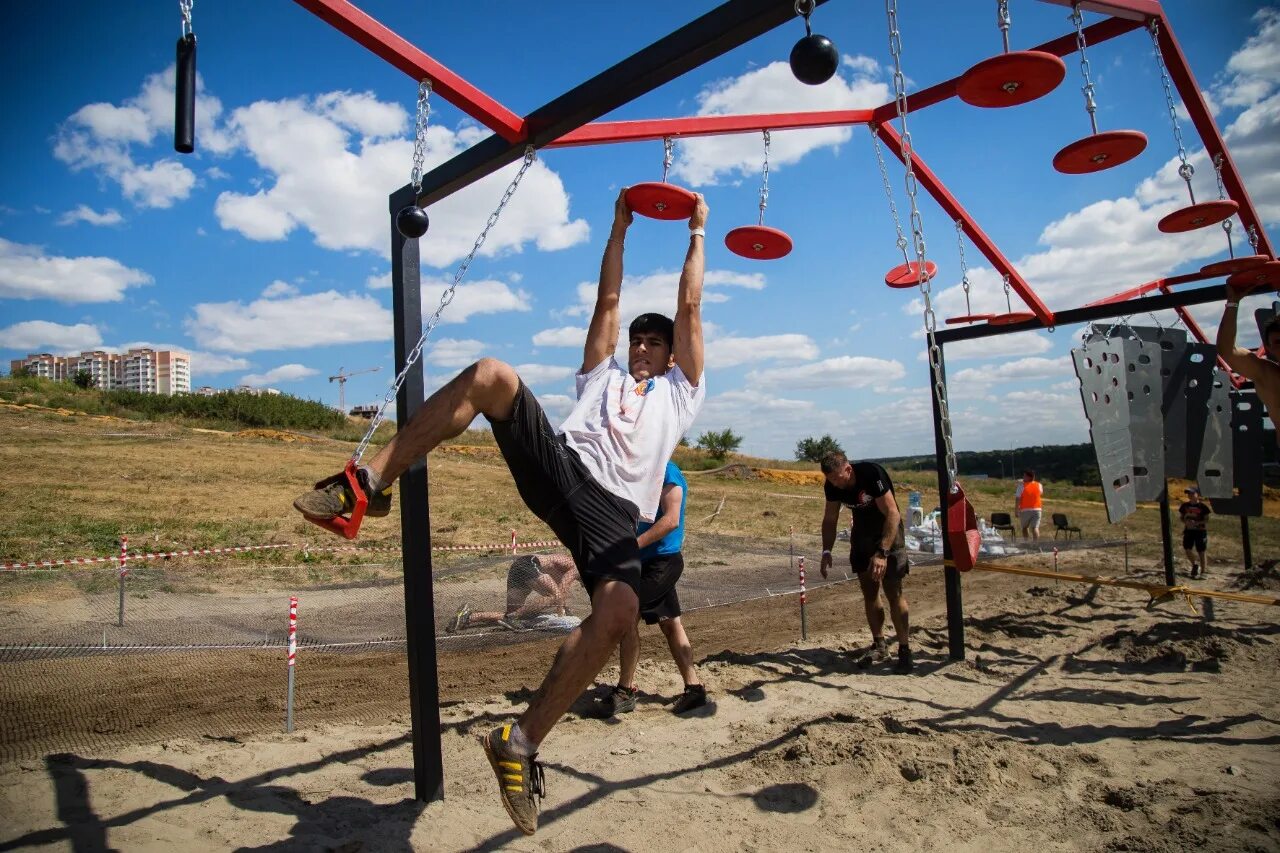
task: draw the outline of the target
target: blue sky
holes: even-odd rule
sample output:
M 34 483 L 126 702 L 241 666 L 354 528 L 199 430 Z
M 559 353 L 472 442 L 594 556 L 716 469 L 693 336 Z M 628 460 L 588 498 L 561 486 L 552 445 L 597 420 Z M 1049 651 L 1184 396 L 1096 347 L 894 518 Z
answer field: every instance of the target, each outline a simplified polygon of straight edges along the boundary
M 200 75 L 196 155 L 172 152 L 172 62 L 179 27 L 178 4 L 94 4 L 68 9 L 21 3 L 9 8 L 0 68 L 12 84 L 3 93 L 5 164 L 0 181 L 0 357 L 148 344 L 191 351 L 196 385 L 258 384 L 337 405 L 336 370 L 382 369 L 348 381 L 347 404 L 380 402 L 393 375 L 386 195 L 409 179 L 416 84 L 293 3 L 195 2 Z M 879 456 L 932 450 L 919 297 L 883 286 L 884 271 L 901 261 L 868 132 L 860 127 L 773 133 L 768 223 L 791 233 L 796 251 L 778 262 L 748 262 L 723 248 L 724 232 L 756 220 L 762 143 L 756 134 L 677 142 L 673 179 L 707 194 L 710 208 L 706 297 L 708 400 L 692 432 L 733 427 L 747 452 L 789 458 L 799 438 L 831 433 L 854 455 Z M 1061 176 L 1049 165 L 1055 151 L 1088 131 L 1074 58 L 1063 86 L 1039 101 L 1011 110 L 980 110 L 953 100 L 912 116 L 915 147 L 1052 308 L 1069 308 L 1159 276 L 1192 270 L 1226 254 L 1223 232 L 1160 235 L 1155 220 L 1183 202 L 1169 120 L 1148 36 L 1140 30 L 1089 50 L 1103 128 L 1147 132 L 1150 147 L 1129 164 L 1091 176 Z M 516 364 L 555 420 L 568 411 L 613 199 L 621 186 L 661 177 L 660 142 L 544 151 L 471 270 L 426 352 L 429 389 L 482 354 Z M 364 0 L 360 6 L 518 114 L 528 112 L 712 7 L 710 2 L 487 4 L 430 4 Z M 887 37 L 880 5 L 834 0 L 815 13 L 814 29 L 833 38 L 845 60 L 836 79 L 816 88 L 794 82 L 784 62 L 803 27 L 797 20 L 644 97 L 608 118 L 625 119 L 876 106 L 890 99 Z M 1172 0 L 1164 5 L 1268 226 L 1280 223 L 1280 9 L 1257 2 Z M 1080 330 L 1063 329 L 953 346 L 947 350 L 959 449 L 1088 440 L 1068 353 Z M 902 2 L 903 66 L 913 89 L 946 79 L 1000 49 L 992 2 Z M 432 228 L 421 244 L 431 309 L 511 178 L 510 168 L 431 208 Z M 685 241 L 683 224 L 638 220 L 627 242 L 623 313 L 671 309 Z M 943 317 L 964 313 L 954 225 L 927 199 L 921 208 Z M 427 159 L 431 167 L 489 134 L 438 97 L 433 100 Z M 1014 0 L 1012 42 L 1021 49 L 1070 31 L 1064 7 Z M 1004 310 L 999 278 L 966 243 L 975 310 Z M 1185 116 L 1181 126 L 1198 173 L 1197 196 L 1217 195 L 1197 137 Z M 905 210 L 900 164 L 887 162 L 898 206 Z M 1219 309 L 1210 305 L 1195 313 L 1212 335 Z

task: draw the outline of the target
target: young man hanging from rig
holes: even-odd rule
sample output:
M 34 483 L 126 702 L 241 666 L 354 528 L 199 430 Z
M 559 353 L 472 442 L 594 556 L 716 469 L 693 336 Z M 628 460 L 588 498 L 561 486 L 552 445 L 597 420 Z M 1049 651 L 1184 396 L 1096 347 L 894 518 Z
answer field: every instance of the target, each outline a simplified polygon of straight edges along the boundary
M 1239 302 L 1248 292 L 1248 288 L 1227 285 L 1227 297 L 1224 313 L 1219 325 L 1216 342 L 1218 353 L 1235 372 L 1253 381 L 1259 399 L 1264 405 L 1277 429 L 1277 440 L 1280 441 L 1280 313 L 1273 317 L 1262 330 L 1262 342 L 1267 358 L 1262 357 L 1244 348 L 1236 346 L 1237 320 Z
M 616 362 L 624 237 L 632 220 L 623 189 L 615 203 L 612 229 L 604 249 L 597 297 L 577 381 L 578 402 L 557 433 L 552 429 L 539 403 L 510 365 L 488 358 L 476 362 L 436 392 L 357 476 L 368 499 L 367 516 L 389 514 L 392 485 L 398 476 L 446 439 L 461 434 L 478 414 L 487 416 L 522 499 L 571 552 L 592 603 L 592 613 L 566 638 L 535 697 L 517 722 L 495 728 L 480 740 L 496 775 L 502 802 L 517 827 L 527 835 L 536 831 L 543 776 L 536 752 L 554 725 L 595 678 L 626 633 L 634 627 L 640 607 L 663 598 L 668 590 L 648 588 L 642 579 L 636 523 L 655 519 L 665 463 L 692 423 L 705 398 L 701 309 L 707 205 L 699 194 L 689 224 L 690 241 L 680 278 L 674 322 L 661 314 L 642 314 L 630 324 L 627 370 Z M 294 506 L 308 518 L 329 520 L 355 505 L 344 478 L 335 478 L 296 499 Z

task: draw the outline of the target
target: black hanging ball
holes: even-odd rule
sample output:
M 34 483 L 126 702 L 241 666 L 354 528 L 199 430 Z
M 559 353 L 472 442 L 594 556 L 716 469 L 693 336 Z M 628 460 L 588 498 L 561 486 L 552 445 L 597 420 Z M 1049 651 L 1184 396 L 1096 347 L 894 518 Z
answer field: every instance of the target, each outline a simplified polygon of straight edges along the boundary
M 796 42 L 790 54 L 790 66 L 795 77 L 800 81 L 809 85 L 816 85 L 826 82 L 834 75 L 839 63 L 838 51 L 830 39 L 820 34 L 810 34 Z
M 409 239 L 417 239 L 424 235 L 429 227 L 429 218 L 424 209 L 412 204 L 401 209 L 397 215 L 397 228 L 402 235 Z

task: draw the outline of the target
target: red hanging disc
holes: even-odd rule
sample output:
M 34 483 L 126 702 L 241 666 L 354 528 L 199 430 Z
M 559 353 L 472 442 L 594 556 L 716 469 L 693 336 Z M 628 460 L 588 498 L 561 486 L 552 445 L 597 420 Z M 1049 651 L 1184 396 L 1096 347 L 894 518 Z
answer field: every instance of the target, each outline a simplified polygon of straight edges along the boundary
M 945 324 L 955 324 L 985 321 L 992 319 L 995 315 L 987 313 L 979 314 L 964 315 L 945 319 Z
M 725 237 L 725 243 L 729 250 L 740 256 L 751 259 L 766 260 L 778 259 L 790 253 L 793 247 L 792 239 L 782 230 L 764 226 L 743 226 L 731 230 Z
M 1207 276 L 1231 275 L 1253 269 L 1267 263 L 1271 258 L 1266 255 L 1251 255 L 1227 259 L 1208 264 L 1201 268 L 1200 273 Z
M 1009 325 L 1036 319 L 1036 315 L 1029 312 L 1011 312 L 1009 313 L 995 315 L 990 317 L 987 322 L 992 325 Z
M 1193 230 L 1218 223 L 1234 215 L 1238 210 L 1238 204 L 1228 198 L 1197 203 L 1170 213 L 1159 221 L 1158 228 L 1163 233 L 1179 233 Z
M 963 490 L 957 484 L 954 492 L 946 496 L 946 515 L 947 539 L 950 546 L 952 560 L 959 571 L 966 572 L 974 568 L 981 548 L 981 538 L 975 510 L 966 498 Z
M 919 268 L 917 260 L 893 268 L 885 275 L 885 283 L 892 288 L 904 289 L 918 286 L 922 281 L 919 274 Z M 937 267 L 934 262 L 925 260 L 925 281 L 932 279 L 937 274 Z
M 1017 51 L 997 55 L 976 64 L 963 74 L 957 83 L 956 91 L 961 100 L 973 106 L 993 108 L 1013 106 L 1029 102 L 1049 93 L 1061 83 L 1065 76 L 1066 70 L 1063 60 L 1052 54 L 1040 51 Z
M 1139 155 L 1147 145 L 1147 135 L 1137 131 L 1108 131 L 1094 134 L 1067 145 L 1054 156 L 1053 165 L 1056 170 L 1065 174 L 1084 174 L 1098 172 L 1124 163 Z
M 625 198 L 627 205 L 634 213 L 661 220 L 678 220 L 690 218 L 696 206 L 696 196 L 690 191 L 666 182 L 649 182 L 634 185 L 626 191 Z
M 1280 261 L 1272 260 L 1251 269 L 1233 274 L 1227 278 L 1226 284 L 1235 287 L 1244 286 L 1251 290 L 1256 289 L 1272 289 L 1280 287 Z

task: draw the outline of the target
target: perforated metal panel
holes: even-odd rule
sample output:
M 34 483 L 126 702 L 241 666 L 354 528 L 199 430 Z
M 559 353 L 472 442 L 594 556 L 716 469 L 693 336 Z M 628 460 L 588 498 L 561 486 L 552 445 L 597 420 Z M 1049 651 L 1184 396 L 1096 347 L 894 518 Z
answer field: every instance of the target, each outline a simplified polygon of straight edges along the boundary
M 1136 327 L 1132 330 L 1141 338 L 1159 346 L 1161 350 L 1161 408 L 1163 419 L 1163 429 L 1164 471 L 1161 477 L 1161 489 L 1165 478 L 1172 476 L 1186 476 L 1185 462 L 1186 448 L 1185 398 L 1181 392 L 1181 386 L 1185 380 L 1184 356 L 1187 344 L 1187 334 L 1184 330 Z
M 1207 498 L 1232 498 L 1235 493 L 1234 471 L 1233 432 L 1232 424 L 1233 416 L 1230 384 L 1224 371 L 1215 370 L 1210 384 L 1211 390 L 1206 405 L 1206 416 L 1202 446 L 1196 479 L 1203 496 Z
M 1122 341 L 1115 338 L 1093 337 L 1080 348 L 1072 351 L 1076 372 L 1081 384 L 1081 393 L 1095 451 L 1109 519 L 1114 524 L 1136 510 L 1129 414 L 1126 385 L 1127 373 Z
M 1257 517 L 1262 515 L 1262 503 L 1264 443 L 1272 434 L 1264 432 L 1264 409 L 1253 390 L 1229 391 L 1232 410 L 1231 428 L 1234 463 L 1234 497 L 1212 500 L 1213 511 L 1220 514 Z
M 1112 337 L 1121 342 L 1123 361 L 1126 372 L 1126 394 L 1128 401 L 1130 437 L 1133 461 L 1133 476 L 1136 501 L 1157 501 L 1165 485 L 1165 468 L 1162 366 L 1162 350 L 1157 343 L 1133 336 L 1134 330 L 1114 331 Z

